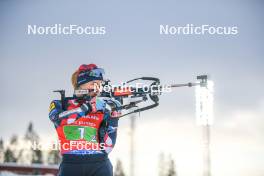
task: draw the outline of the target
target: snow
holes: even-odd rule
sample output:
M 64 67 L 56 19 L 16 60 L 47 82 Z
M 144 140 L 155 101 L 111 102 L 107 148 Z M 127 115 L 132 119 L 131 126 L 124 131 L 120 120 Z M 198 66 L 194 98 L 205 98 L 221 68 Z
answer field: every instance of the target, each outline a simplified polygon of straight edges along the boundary
M 0 176 L 34 176 L 32 175 L 22 175 L 18 174 L 20 175 L 16 174 L 15 174 L 11 172 L 3 171 L 4 172 L 0 172 Z M 48 175 L 44 175 L 47 176 L 54 176 L 50 174 L 46 174 Z M 42 175 L 33 175 L 36 176 L 44 176 Z

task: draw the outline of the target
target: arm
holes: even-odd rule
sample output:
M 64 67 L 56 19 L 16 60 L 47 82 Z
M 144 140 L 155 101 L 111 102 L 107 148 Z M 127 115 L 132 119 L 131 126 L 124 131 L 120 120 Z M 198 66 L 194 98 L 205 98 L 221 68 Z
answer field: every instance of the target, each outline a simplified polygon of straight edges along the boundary
M 118 110 L 112 110 L 114 109 L 118 109 L 121 105 L 118 101 L 111 99 L 107 99 L 105 108 L 105 114 L 103 123 L 99 131 L 101 138 L 101 140 L 100 141 L 104 143 L 105 148 L 104 148 L 106 153 L 110 153 L 112 150 L 116 142 L 117 135 L 118 121 L 118 116 L 122 115 L 120 114 L 122 113 Z
M 81 117 L 90 112 L 91 111 L 91 107 L 90 105 L 85 103 L 81 106 L 77 108 L 65 111 L 62 110 L 62 106 L 61 101 L 57 100 L 55 100 L 51 102 L 49 112 L 49 119 L 54 123 L 56 127 L 60 125 L 62 120 L 69 117 L 70 115 L 77 114 L 76 119 L 76 120 Z
M 55 127 L 59 126 L 59 125 L 61 121 L 61 119 L 59 119 L 59 115 L 62 111 L 62 105 L 60 101 L 59 100 L 55 100 L 50 103 L 49 112 L 49 119 L 54 123 Z

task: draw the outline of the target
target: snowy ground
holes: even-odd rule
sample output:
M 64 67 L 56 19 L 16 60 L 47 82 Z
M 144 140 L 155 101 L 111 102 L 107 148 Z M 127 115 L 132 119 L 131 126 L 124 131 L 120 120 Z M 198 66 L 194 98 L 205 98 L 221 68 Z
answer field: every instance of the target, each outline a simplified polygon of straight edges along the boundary
M 11 172 L 2 171 L 4 172 L 0 172 L 0 176 L 44 176 L 42 175 L 21 175 L 15 174 Z M 46 174 L 48 175 L 44 175 L 47 176 L 54 176 L 50 174 Z

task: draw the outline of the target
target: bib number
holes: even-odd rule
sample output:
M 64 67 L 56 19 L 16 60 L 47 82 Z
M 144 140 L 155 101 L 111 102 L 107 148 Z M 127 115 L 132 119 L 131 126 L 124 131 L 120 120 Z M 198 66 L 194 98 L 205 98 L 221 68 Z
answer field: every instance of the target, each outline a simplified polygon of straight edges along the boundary
M 96 142 L 96 129 L 91 127 L 87 127 L 81 126 L 83 127 L 78 126 L 74 126 L 70 125 L 72 126 L 64 126 L 63 129 L 65 136 L 67 140 L 85 140 L 89 142 Z

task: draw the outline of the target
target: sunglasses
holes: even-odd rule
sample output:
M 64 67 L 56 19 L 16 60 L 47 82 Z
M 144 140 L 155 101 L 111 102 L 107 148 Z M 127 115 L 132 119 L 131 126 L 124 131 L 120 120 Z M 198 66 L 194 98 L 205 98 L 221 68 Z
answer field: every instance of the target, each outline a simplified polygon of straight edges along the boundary
M 94 77 L 101 77 L 105 74 L 104 69 L 100 68 L 97 68 L 92 70 L 88 70 L 80 71 L 82 72 L 78 75 L 81 76 L 86 75 Z

